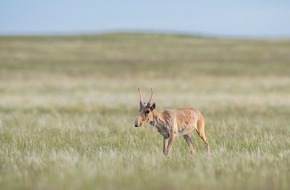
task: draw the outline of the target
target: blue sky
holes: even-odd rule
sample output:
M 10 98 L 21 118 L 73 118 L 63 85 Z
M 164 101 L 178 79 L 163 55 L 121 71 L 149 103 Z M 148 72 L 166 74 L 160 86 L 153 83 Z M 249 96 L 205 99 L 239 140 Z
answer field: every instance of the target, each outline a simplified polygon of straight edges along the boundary
M 223 36 L 275 37 L 290 37 L 290 0 L 245 0 L 241 1 L 219 0 L 220 1 L 198 0 L 193 1 L 187 0 L 169 0 L 165 1 L 149 0 L 144 1 L 122 0 L 106 0 L 102 1 L 84 0 L 77 1 L 73 0 L 9 0 L 0 0 L 0 34 L 51 34 L 108 32 L 121 31 L 142 31 L 177 32 L 197 34 L 205 34 Z

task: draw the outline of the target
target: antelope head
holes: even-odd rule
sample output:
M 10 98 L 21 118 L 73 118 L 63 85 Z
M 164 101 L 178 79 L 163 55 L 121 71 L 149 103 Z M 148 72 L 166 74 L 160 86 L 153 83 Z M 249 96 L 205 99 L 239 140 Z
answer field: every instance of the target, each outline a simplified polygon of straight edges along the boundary
M 135 127 L 142 127 L 144 123 L 146 123 L 153 120 L 153 110 L 154 110 L 156 106 L 155 103 L 151 103 L 153 95 L 153 91 L 151 88 L 151 94 L 148 102 L 147 103 L 143 101 L 143 98 L 139 88 L 138 87 L 138 91 L 140 99 L 140 105 L 139 114 L 136 119 L 135 122 Z

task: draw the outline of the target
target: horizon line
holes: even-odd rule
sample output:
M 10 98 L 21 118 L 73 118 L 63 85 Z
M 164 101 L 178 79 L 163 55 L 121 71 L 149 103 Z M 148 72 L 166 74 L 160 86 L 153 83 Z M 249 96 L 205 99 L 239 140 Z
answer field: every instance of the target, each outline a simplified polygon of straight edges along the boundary
M 121 34 L 127 34 L 125 33 L 132 34 L 142 34 L 171 35 L 175 35 L 188 36 L 206 38 L 214 38 L 235 39 L 290 39 L 290 36 L 284 35 L 232 35 L 212 34 L 214 33 L 196 32 L 182 31 L 174 30 L 157 30 L 151 29 L 153 30 L 131 29 L 112 29 L 112 30 L 90 31 L 86 31 L 54 32 L 20 32 L 0 33 L 0 37 L 7 37 L 28 36 L 26 37 L 33 36 L 67 36 L 72 36 L 93 35 L 97 35 L 116 34 L 120 33 Z

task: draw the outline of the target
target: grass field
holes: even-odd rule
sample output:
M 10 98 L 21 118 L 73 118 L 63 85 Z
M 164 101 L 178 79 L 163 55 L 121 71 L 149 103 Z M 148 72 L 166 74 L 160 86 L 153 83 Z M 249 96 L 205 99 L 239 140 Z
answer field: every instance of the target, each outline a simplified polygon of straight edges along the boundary
M 114 34 L 73 36 L 0 36 L 0 189 L 127 189 L 264 189 L 290 189 L 290 39 L 225 39 L 180 35 L 118 33 Z M 207 155 L 204 144 L 194 132 L 193 139 L 196 151 L 195 157 L 190 157 L 189 151 L 183 138 L 177 138 L 170 157 L 165 157 L 162 152 L 162 137 L 155 129 L 147 124 L 142 128 L 134 128 L 134 120 L 138 113 L 138 86 L 143 90 L 143 95 L 148 98 L 151 86 L 155 93 L 153 98 L 158 110 L 177 107 L 195 107 L 202 111 L 206 120 L 206 131 L 211 147 L 211 156 Z

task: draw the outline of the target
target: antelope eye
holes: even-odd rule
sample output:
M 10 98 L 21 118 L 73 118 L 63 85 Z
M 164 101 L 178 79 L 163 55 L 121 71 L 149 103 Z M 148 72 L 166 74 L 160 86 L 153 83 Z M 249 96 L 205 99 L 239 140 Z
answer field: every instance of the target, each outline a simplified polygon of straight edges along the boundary
M 146 110 L 145 112 L 146 116 L 150 111 L 148 110 Z

